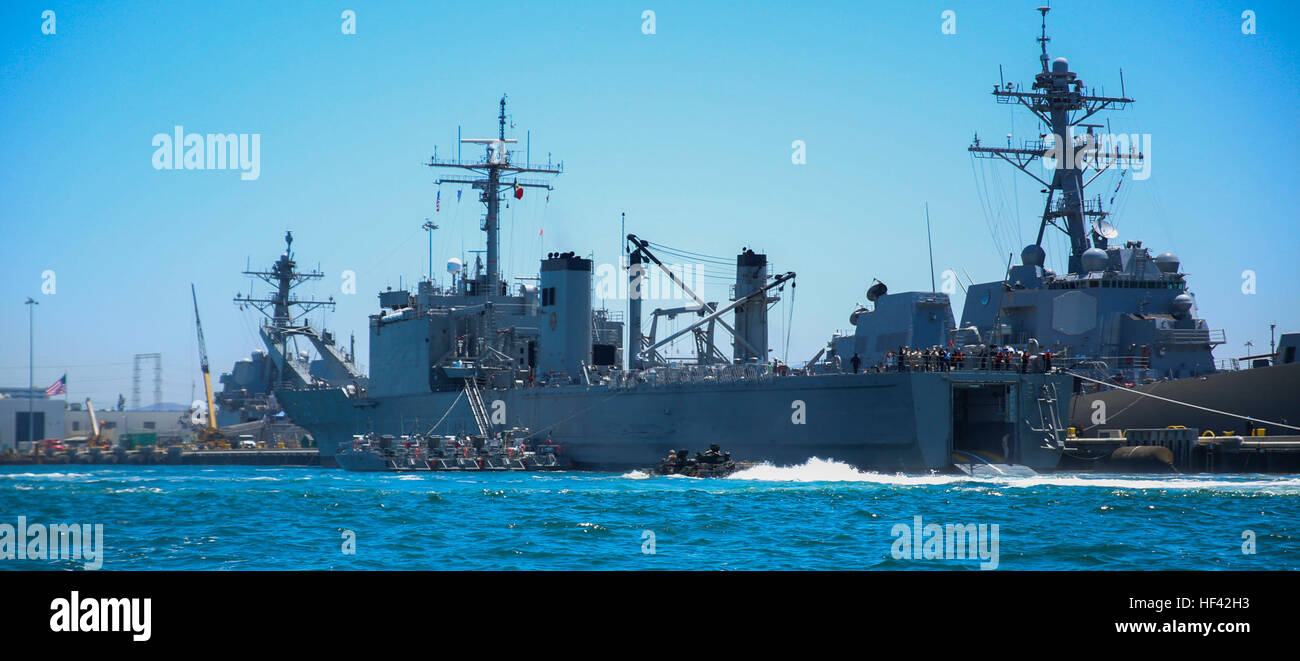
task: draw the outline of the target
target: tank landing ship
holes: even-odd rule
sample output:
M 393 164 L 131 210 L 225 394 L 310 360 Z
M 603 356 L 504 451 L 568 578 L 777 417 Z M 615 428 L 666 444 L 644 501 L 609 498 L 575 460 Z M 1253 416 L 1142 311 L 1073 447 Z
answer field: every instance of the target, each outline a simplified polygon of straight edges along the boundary
M 371 378 L 365 387 L 299 386 L 276 393 L 287 412 L 317 438 L 324 465 L 358 434 L 414 435 L 438 425 L 439 433 L 494 432 L 509 426 L 527 427 L 563 446 L 563 455 L 578 469 L 629 470 L 655 465 L 671 450 L 721 443 L 745 460 L 791 465 L 816 457 L 837 460 L 865 469 L 896 471 L 954 470 L 954 453 L 997 454 L 1001 461 L 1050 471 L 1060 459 L 1072 379 L 1065 375 L 981 370 L 857 371 L 847 360 L 794 371 L 769 362 L 767 311 L 795 273 L 773 275 L 765 255 L 745 250 L 736 259 L 735 298 L 723 304 L 703 300 L 654 255 L 649 242 L 628 234 L 628 343 L 623 347 L 621 322 L 605 311 L 592 309 L 592 262 L 573 253 L 553 253 L 540 263 L 540 282 L 508 288 L 498 270 L 499 203 L 505 193 L 520 198 L 527 187 L 550 188 L 550 182 L 522 175 L 559 175 L 562 165 L 517 162 L 506 137 L 505 98 L 501 99 L 497 137 L 464 141 L 485 148 L 482 160 L 431 160 L 429 166 L 473 172 L 437 181 L 474 187 L 485 205 L 486 266 L 472 274 L 458 274 L 447 290 L 426 279 L 414 291 L 381 291 L 381 312 L 369 317 Z M 664 338 L 643 333 L 641 292 L 650 269 L 661 269 L 693 302 L 694 321 Z M 856 338 L 875 347 L 908 337 L 915 347 L 943 344 L 942 323 L 919 323 L 913 314 L 881 315 L 877 324 L 860 324 Z M 693 361 L 666 360 L 659 351 L 688 333 L 696 340 Z M 941 294 L 901 294 L 900 300 L 927 320 L 938 311 L 914 302 Z M 717 326 L 732 336 L 731 356 L 714 341 Z M 892 306 L 891 296 L 878 297 L 881 309 Z M 674 312 L 656 309 L 654 319 Z
M 1097 137 L 1093 129 L 1102 127 L 1099 114 L 1134 102 L 1122 93 L 1117 97 L 1098 95 L 1086 87 L 1065 58 L 1050 59 L 1047 51 L 1046 16 L 1049 10 L 1042 7 L 1040 70 L 1029 89 L 1005 81 L 994 86 L 992 93 L 999 103 L 1025 105 L 1043 125 L 1039 138 L 1014 147 L 984 144 L 977 135 L 969 150 L 973 156 L 1008 161 L 1044 187 L 1046 203 L 1036 241 L 1021 250 L 1019 265 L 1009 267 L 1003 280 L 969 286 L 960 326 L 952 332 L 953 345 L 1015 347 L 1033 352 L 1050 351 L 1078 378 L 1081 393 L 1073 399 L 1069 424 L 1082 436 L 1098 436 L 1103 429 L 1162 428 L 1172 424 L 1218 431 L 1270 426 L 1283 434 L 1300 431 L 1300 364 L 1281 347 L 1252 369 L 1237 370 L 1236 360 L 1216 363 L 1212 350 L 1226 341 L 1225 333 L 1197 317 L 1196 303 L 1178 257 L 1168 251 L 1154 255 L 1140 240 L 1112 245 L 1119 234 L 1102 207 L 1101 195 L 1088 200 L 1084 189 L 1106 170 L 1130 169 L 1142 164 L 1145 156 L 1134 147 L 1121 150 L 1122 141 Z M 1058 274 L 1046 268 L 1045 233 L 1063 231 L 1069 242 L 1068 272 Z M 1041 158 L 1057 161 L 1045 180 L 1030 165 Z M 1123 183 L 1122 173 L 1110 199 Z

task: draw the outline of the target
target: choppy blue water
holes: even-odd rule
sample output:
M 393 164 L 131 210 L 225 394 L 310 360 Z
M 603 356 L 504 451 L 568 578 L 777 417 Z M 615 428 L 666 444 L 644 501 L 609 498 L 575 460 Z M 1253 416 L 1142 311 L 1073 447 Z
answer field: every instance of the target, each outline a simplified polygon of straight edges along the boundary
M 0 468 L 0 523 L 99 523 L 104 526 L 104 569 L 619 569 L 977 569 L 978 560 L 894 558 L 895 524 L 931 524 L 998 524 L 999 569 L 1300 569 L 1300 476 L 1140 476 L 1061 474 L 1028 478 L 983 479 L 862 473 L 842 464 L 813 460 L 800 467 L 759 466 L 720 480 L 599 473 L 509 474 L 369 474 L 306 468 L 29 466 Z M 0 559 L 0 569 L 80 568 L 80 561 Z M 1253 531 L 1256 554 L 1243 553 L 1243 531 Z M 344 554 L 344 535 L 355 532 L 355 554 Z

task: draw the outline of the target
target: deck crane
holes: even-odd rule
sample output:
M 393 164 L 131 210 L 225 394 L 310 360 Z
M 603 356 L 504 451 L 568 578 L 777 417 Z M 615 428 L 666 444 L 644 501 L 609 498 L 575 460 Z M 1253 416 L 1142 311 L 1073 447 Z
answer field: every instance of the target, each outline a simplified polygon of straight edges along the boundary
M 197 440 L 201 445 L 205 445 L 209 448 L 229 448 L 229 444 L 216 424 L 216 417 L 209 365 L 197 302 L 195 287 L 192 282 L 191 287 L 195 313 L 198 345 L 201 362 L 201 369 L 203 376 L 207 408 L 206 424 L 197 431 Z

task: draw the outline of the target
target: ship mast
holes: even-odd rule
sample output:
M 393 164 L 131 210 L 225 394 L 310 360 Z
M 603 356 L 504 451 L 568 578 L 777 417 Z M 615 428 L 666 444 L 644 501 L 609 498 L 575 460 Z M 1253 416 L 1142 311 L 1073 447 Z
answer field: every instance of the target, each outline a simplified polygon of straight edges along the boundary
M 260 279 L 275 289 L 270 298 L 255 299 L 237 294 L 234 301 L 238 305 L 249 305 L 259 310 L 278 329 L 293 329 L 297 320 L 311 311 L 321 307 L 335 307 L 332 295 L 327 301 L 303 300 L 291 296 L 291 290 L 308 281 L 323 278 L 324 274 L 319 271 L 302 272 L 297 270 L 291 247 L 293 239 L 291 230 L 285 232 L 286 249 L 279 259 L 272 265 L 271 271 L 261 271 L 245 270 L 242 274 Z
M 289 355 L 287 345 L 290 335 L 311 334 L 307 324 L 298 325 L 298 320 L 313 310 L 323 307 L 333 308 L 335 304 L 332 295 L 325 301 L 295 298 L 291 293 L 293 289 L 307 281 L 323 278 L 324 274 L 318 270 L 307 272 L 299 271 L 291 249 L 293 239 L 291 230 L 285 232 L 286 249 L 269 271 L 244 270 L 243 275 L 258 278 L 275 289 L 268 298 L 258 298 L 237 294 L 233 301 L 240 306 L 251 306 L 263 314 L 270 323 L 262 325 L 261 332 L 264 342 L 273 346 L 281 360 L 286 360 Z M 279 379 L 284 380 L 287 376 L 287 371 L 281 366 Z
M 518 174 L 531 173 L 557 175 L 563 172 L 563 164 L 547 164 L 511 163 L 512 152 L 505 145 L 518 143 L 517 139 L 506 138 L 506 96 L 502 95 L 499 104 L 499 129 L 497 138 L 472 138 L 459 140 L 463 144 L 481 144 L 486 147 L 483 161 L 440 160 L 435 156 L 425 165 L 436 168 L 457 168 L 474 172 L 477 176 L 449 176 L 438 179 L 435 183 L 464 184 L 481 191 L 479 200 L 487 206 L 482 228 L 486 235 L 486 248 L 487 258 L 486 273 L 480 277 L 481 293 L 492 296 L 503 294 L 501 287 L 499 232 L 499 204 L 506 189 L 513 189 L 517 198 L 522 197 L 522 188 L 536 188 L 553 189 L 549 181 L 533 179 L 519 179 Z
M 1107 146 L 1099 146 L 1093 129 L 1102 125 L 1082 123 L 1102 110 L 1123 108 L 1134 100 L 1123 95 L 1121 71 L 1121 97 L 1095 96 L 1070 69 L 1065 57 L 1050 62 L 1047 50 L 1046 17 L 1051 8 L 1043 6 L 1037 9 L 1042 15 L 1042 30 L 1039 38 L 1041 68 L 1029 93 L 1011 83 L 994 85 L 993 94 L 999 103 L 1025 105 L 1051 132 L 1040 135 L 1037 140 L 1027 140 L 1019 147 L 1013 147 L 1009 138 L 1006 147 L 984 146 L 977 135 L 968 150 L 978 158 L 1002 158 L 1044 186 L 1046 202 L 1035 245 L 1041 246 L 1044 234 L 1049 225 L 1067 234 L 1070 241 L 1069 273 L 1079 273 L 1082 268 L 1082 254 L 1091 247 L 1104 248 L 1113 233 L 1103 219 L 1109 214 L 1101 209 L 1100 197 L 1094 201 L 1084 199 L 1085 187 L 1111 166 L 1141 162 L 1143 155 L 1134 149 L 1126 153 L 1103 151 Z M 1054 158 L 1055 165 L 1050 182 L 1027 169 L 1031 162 L 1042 158 Z M 1074 127 L 1086 127 L 1086 135 L 1075 136 Z M 1085 228 L 1085 216 L 1093 219 L 1090 233 Z M 1047 146 L 1043 139 L 1052 136 L 1052 146 Z M 1085 181 L 1085 170 L 1094 170 Z

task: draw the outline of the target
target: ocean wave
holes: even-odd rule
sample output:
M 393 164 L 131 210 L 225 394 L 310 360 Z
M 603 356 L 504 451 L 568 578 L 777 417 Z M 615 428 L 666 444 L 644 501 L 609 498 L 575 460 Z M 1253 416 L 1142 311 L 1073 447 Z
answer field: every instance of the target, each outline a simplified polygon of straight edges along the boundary
M 927 475 L 890 474 L 862 471 L 848 464 L 835 460 L 829 460 L 813 457 L 802 464 L 794 466 L 777 466 L 768 462 L 735 472 L 726 479 L 783 482 L 862 482 L 908 486 L 928 486 L 943 485 L 970 479 L 964 476 L 935 474 Z
M 1281 476 L 1274 478 L 1225 479 L 1221 476 L 1173 475 L 1165 477 L 1065 474 L 1047 474 L 1035 476 L 1008 478 L 993 478 L 989 480 L 1001 486 L 1014 487 L 1034 487 L 1045 486 L 1079 488 L 1100 488 L 1142 490 L 1202 490 L 1244 492 L 1258 491 L 1281 494 L 1291 493 L 1300 495 L 1300 476 Z
M 163 489 L 155 487 L 131 487 L 129 488 L 117 489 L 111 490 L 111 493 L 119 494 L 134 493 L 164 493 Z
M 774 482 L 845 482 L 868 483 L 895 486 L 927 486 L 962 485 L 1007 488 L 1062 487 L 1071 488 L 1099 488 L 1129 490 L 1203 490 L 1239 493 L 1259 492 L 1274 495 L 1300 494 L 1300 476 L 1289 475 L 1275 477 L 1252 476 L 1238 479 L 1226 479 L 1221 475 L 1189 475 L 1181 474 L 1165 476 L 1103 475 L 1070 473 L 1027 476 L 975 477 L 958 474 L 892 474 L 860 470 L 843 462 L 813 457 L 801 465 L 777 466 L 767 462 L 735 472 L 726 479 Z
M 0 473 L 0 479 L 15 479 L 19 478 L 30 479 L 36 478 L 41 479 L 75 479 L 89 477 L 94 477 L 93 473 L 70 473 L 52 472 L 32 473 Z

